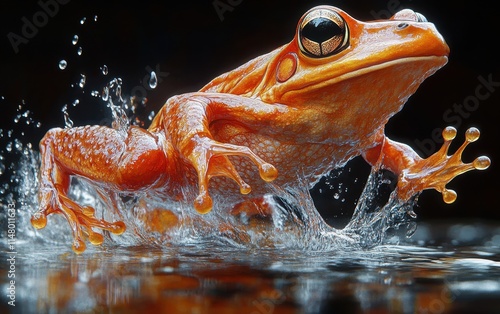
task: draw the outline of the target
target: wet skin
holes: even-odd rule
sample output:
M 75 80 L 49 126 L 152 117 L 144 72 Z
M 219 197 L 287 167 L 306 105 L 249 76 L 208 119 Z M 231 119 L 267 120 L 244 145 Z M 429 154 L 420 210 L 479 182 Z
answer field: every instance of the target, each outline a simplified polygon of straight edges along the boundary
M 62 213 L 70 223 L 74 238 L 73 249 L 78 253 L 85 251 L 85 239 L 96 245 L 102 243 L 103 237 L 92 228 L 107 230 L 120 235 L 126 228 L 122 221 L 111 223 L 95 217 L 93 208 L 80 206 L 66 196 L 71 176 L 78 175 L 109 189 L 131 192 L 149 190 L 167 191 L 167 197 L 174 200 L 182 198 L 183 187 L 197 187 L 198 193 L 190 201 L 199 213 L 208 213 L 214 205 L 211 195 L 225 195 L 235 203 L 255 200 L 256 205 L 266 191 L 267 181 L 283 185 L 294 184 L 300 174 L 312 187 L 322 175 L 361 154 L 370 165 L 391 170 L 399 177 L 396 193 L 404 201 L 424 189 L 435 189 L 443 194 L 444 202 L 451 203 L 456 199 L 456 193 L 445 188 L 446 184 L 459 174 L 474 169 L 486 169 L 491 162 L 484 156 L 478 157 L 473 163 L 463 164 L 461 155 L 467 144 L 479 138 L 479 131 L 473 127 L 467 131 L 465 143 L 450 157 L 447 149 L 457 132 L 448 127 L 443 133 L 446 142 L 438 152 L 426 159 L 420 157 L 407 145 L 391 140 L 384 135 L 385 124 L 405 103 L 423 81 L 447 63 L 449 48 L 432 23 L 427 22 L 423 16 L 410 10 L 399 11 L 389 20 L 360 22 L 336 7 L 319 6 L 305 13 L 299 21 L 293 41 L 214 79 L 199 91 L 175 96 L 168 99 L 147 130 L 132 126 L 125 132 L 102 126 L 91 126 L 49 130 L 40 143 L 41 161 L 39 201 L 41 209 L 31 217 L 35 228 L 45 228 L 48 214 Z

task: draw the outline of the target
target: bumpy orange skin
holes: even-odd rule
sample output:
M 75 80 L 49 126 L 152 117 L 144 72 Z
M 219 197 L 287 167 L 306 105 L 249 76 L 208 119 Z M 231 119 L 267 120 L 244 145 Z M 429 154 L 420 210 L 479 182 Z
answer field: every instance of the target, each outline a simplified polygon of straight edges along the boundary
M 33 215 L 32 222 L 37 229 L 45 227 L 48 214 L 62 213 L 70 223 L 75 240 L 73 247 L 78 254 L 85 249 L 85 238 L 98 245 L 103 240 L 92 228 L 108 230 L 118 234 L 125 230 L 122 222 L 111 223 L 95 218 L 92 209 L 80 206 L 66 196 L 71 175 L 79 175 L 114 190 L 133 191 L 160 189 L 168 192 L 167 198 L 180 199 L 184 186 L 197 186 L 199 193 L 193 200 L 195 209 L 201 213 L 208 213 L 214 205 L 210 195 L 221 194 L 237 203 L 247 202 L 266 193 L 266 182 L 274 181 L 282 185 L 293 184 L 300 173 L 312 186 L 323 174 L 361 154 L 370 164 L 389 169 L 400 177 L 396 193 L 404 200 L 425 189 L 433 188 L 443 193 L 446 202 L 454 201 L 454 193 L 444 186 L 456 176 L 471 169 L 486 169 L 490 163 L 488 157 L 481 157 L 471 164 L 463 164 L 460 157 L 467 143 L 477 139 L 479 131 L 471 130 L 463 147 L 452 156 L 447 156 L 447 149 L 455 131 L 447 128 L 444 147 L 431 157 L 422 160 L 409 146 L 389 140 L 384 134 L 384 126 L 393 115 L 402 109 L 403 105 L 425 79 L 446 64 L 449 48 L 433 24 L 421 20 L 421 16 L 410 10 L 399 11 L 389 21 L 359 22 L 335 7 L 320 6 L 309 10 L 299 21 L 294 39 L 289 43 L 214 79 L 199 91 L 170 97 L 147 130 L 131 126 L 127 133 L 100 126 L 50 130 L 41 141 L 40 210 Z M 310 44 L 301 32 L 306 22 L 316 16 L 333 16 L 344 32 L 338 43 L 342 49 L 326 45 L 329 55 L 314 56 L 314 44 Z M 154 229 L 162 229 L 153 221 Z

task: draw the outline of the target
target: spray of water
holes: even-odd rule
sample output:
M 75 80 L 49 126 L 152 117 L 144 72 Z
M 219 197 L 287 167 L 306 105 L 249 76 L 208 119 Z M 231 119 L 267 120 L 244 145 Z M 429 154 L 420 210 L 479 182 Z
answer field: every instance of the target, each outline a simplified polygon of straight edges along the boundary
M 186 199 L 197 191 L 185 189 L 186 200 L 170 201 L 153 192 L 123 193 L 97 186 L 83 178 L 73 177 L 69 196 L 83 206 L 87 205 L 96 209 L 96 217 L 112 221 L 123 220 L 127 226 L 127 231 L 120 236 L 104 233 L 105 239 L 104 246 L 152 245 L 160 247 L 211 242 L 227 246 L 250 248 L 288 248 L 318 251 L 340 250 L 371 247 L 383 243 L 391 230 L 399 229 L 401 225 L 408 226 L 408 236 L 413 232 L 415 227 L 412 221 L 414 217 L 413 209 L 414 201 L 405 204 L 392 194 L 384 205 L 376 202 L 380 188 L 385 182 L 381 173 L 373 170 L 357 203 L 353 216 L 347 226 L 341 230 L 333 228 L 326 223 L 316 209 L 306 183 L 299 179 L 295 185 L 286 189 L 271 183 L 271 193 L 265 199 L 270 206 L 272 215 L 264 217 L 249 217 L 244 214 L 236 215 L 227 214 L 232 210 L 223 198 L 214 197 L 215 209 L 207 215 L 200 215 L 192 207 L 191 202 Z M 24 145 L 19 141 L 15 141 L 10 152 L 20 157 L 10 178 L 11 186 L 4 190 L 4 207 L 15 202 L 17 211 L 17 236 L 25 242 L 40 245 L 66 245 L 72 241 L 69 227 L 62 217 L 51 215 L 47 227 L 41 230 L 35 230 L 28 221 L 31 215 L 39 207 L 37 198 L 39 159 L 38 152 L 29 145 Z M 112 111 L 113 127 L 124 132 L 129 128 L 131 123 L 128 108 L 121 94 L 121 80 L 114 79 L 104 87 L 102 99 Z M 151 225 L 152 217 L 162 225 Z

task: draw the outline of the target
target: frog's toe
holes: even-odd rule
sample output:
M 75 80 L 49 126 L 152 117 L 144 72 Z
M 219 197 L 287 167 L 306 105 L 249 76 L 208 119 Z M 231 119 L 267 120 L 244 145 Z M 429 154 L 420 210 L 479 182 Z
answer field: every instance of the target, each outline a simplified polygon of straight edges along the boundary
M 277 169 L 272 165 L 266 162 L 258 156 L 249 148 L 245 146 L 241 146 L 229 144 L 215 143 L 211 148 L 214 155 L 218 155 L 231 156 L 229 155 L 241 156 L 249 158 L 254 164 L 258 166 L 260 176 L 264 181 L 269 182 L 273 181 L 277 177 L 278 173 Z M 228 167 L 228 176 L 234 179 L 239 183 L 242 182 L 233 166 L 231 164 L 230 170 Z M 240 184 L 240 188 L 241 187 L 245 186 Z M 243 194 L 247 194 L 249 191 L 248 192 Z
M 251 150 L 247 147 L 217 142 L 206 138 L 208 142 L 206 154 L 199 154 L 194 160 L 194 164 L 197 170 L 198 174 L 199 193 L 194 203 L 195 209 L 200 213 L 204 214 L 210 212 L 213 205 L 212 200 L 208 192 L 208 185 L 209 181 L 212 177 L 221 176 L 228 177 L 238 184 L 241 194 L 249 194 L 252 187 L 243 180 L 231 161 L 229 160 L 228 156 L 241 156 L 249 158 L 252 162 L 258 166 L 260 177 L 267 182 L 273 181 L 277 177 L 278 173 L 277 169 L 272 165 L 266 162 L 259 157 Z
M 34 213 L 31 218 L 30 221 L 34 228 L 38 229 L 42 229 L 46 227 L 47 223 L 47 214 L 44 212 L 46 211 L 39 211 L 35 213 Z
M 440 150 L 428 158 L 423 161 L 425 166 L 422 169 L 425 175 L 423 179 L 426 188 L 434 188 L 442 194 L 444 203 L 453 203 L 457 197 L 457 192 L 446 188 L 446 184 L 459 175 L 471 170 L 485 170 L 490 166 L 491 160 L 486 156 L 477 157 L 472 163 L 464 163 L 462 160 L 462 155 L 466 147 L 471 143 L 479 139 L 481 133 L 478 129 L 473 127 L 468 129 L 465 134 L 465 141 L 452 155 L 448 155 L 449 147 L 457 132 L 455 128 L 448 127 L 443 130 L 444 143 Z
M 41 229 L 47 226 L 47 216 L 54 213 L 58 213 L 64 215 L 70 226 L 73 236 L 73 251 L 79 254 L 85 251 L 86 247 L 85 242 L 87 240 L 94 245 L 99 245 L 103 243 L 104 237 L 99 233 L 94 231 L 93 228 L 97 228 L 102 230 L 106 230 L 114 234 L 120 234 L 124 232 L 126 228 L 124 223 L 120 221 L 110 223 L 102 219 L 95 218 L 95 209 L 89 206 L 81 206 L 60 192 L 49 204 L 43 207 L 43 209 L 33 214 L 31 218 L 32 225 L 37 229 Z
M 208 186 L 210 178 L 217 176 L 223 176 L 228 177 L 235 181 L 239 185 L 240 193 L 247 194 L 251 192 L 251 188 L 241 177 L 233 165 L 226 156 L 215 156 L 210 159 L 208 170 L 207 168 L 206 173 L 202 172 L 199 173 L 199 193 L 194 202 L 194 207 L 199 213 L 204 214 L 210 212 L 213 206 L 212 198 L 210 196 L 208 192 Z
M 200 191 L 194 202 L 194 207 L 199 214 L 204 214 L 208 213 L 212 210 L 213 204 L 212 198 L 210 196 L 207 191 Z

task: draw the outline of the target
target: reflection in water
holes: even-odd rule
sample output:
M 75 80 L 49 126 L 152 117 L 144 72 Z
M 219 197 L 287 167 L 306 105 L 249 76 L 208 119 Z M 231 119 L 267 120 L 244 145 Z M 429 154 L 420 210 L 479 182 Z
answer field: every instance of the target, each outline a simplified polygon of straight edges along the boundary
M 151 311 L 158 313 L 325 313 L 338 312 L 445 313 L 468 312 L 497 313 L 500 308 L 500 245 L 497 241 L 500 229 L 483 225 L 468 225 L 461 228 L 481 230 L 482 236 L 475 239 L 475 245 L 451 244 L 451 239 L 439 238 L 454 233 L 458 225 L 449 227 L 436 224 L 422 227 L 406 245 L 394 245 L 386 244 L 366 250 L 307 252 L 300 250 L 226 248 L 209 243 L 168 248 L 148 247 L 123 247 L 91 248 L 85 254 L 76 255 L 64 247 L 35 247 L 27 243 L 19 245 L 16 266 L 16 308 L 8 306 L 6 296 L 2 294 L 1 310 L 15 310 L 20 313 L 93 313 L 97 312 L 132 313 Z M 7 286 L 7 270 L 1 262 L 3 287 Z M 442 240 L 438 245 L 430 246 L 429 241 Z

